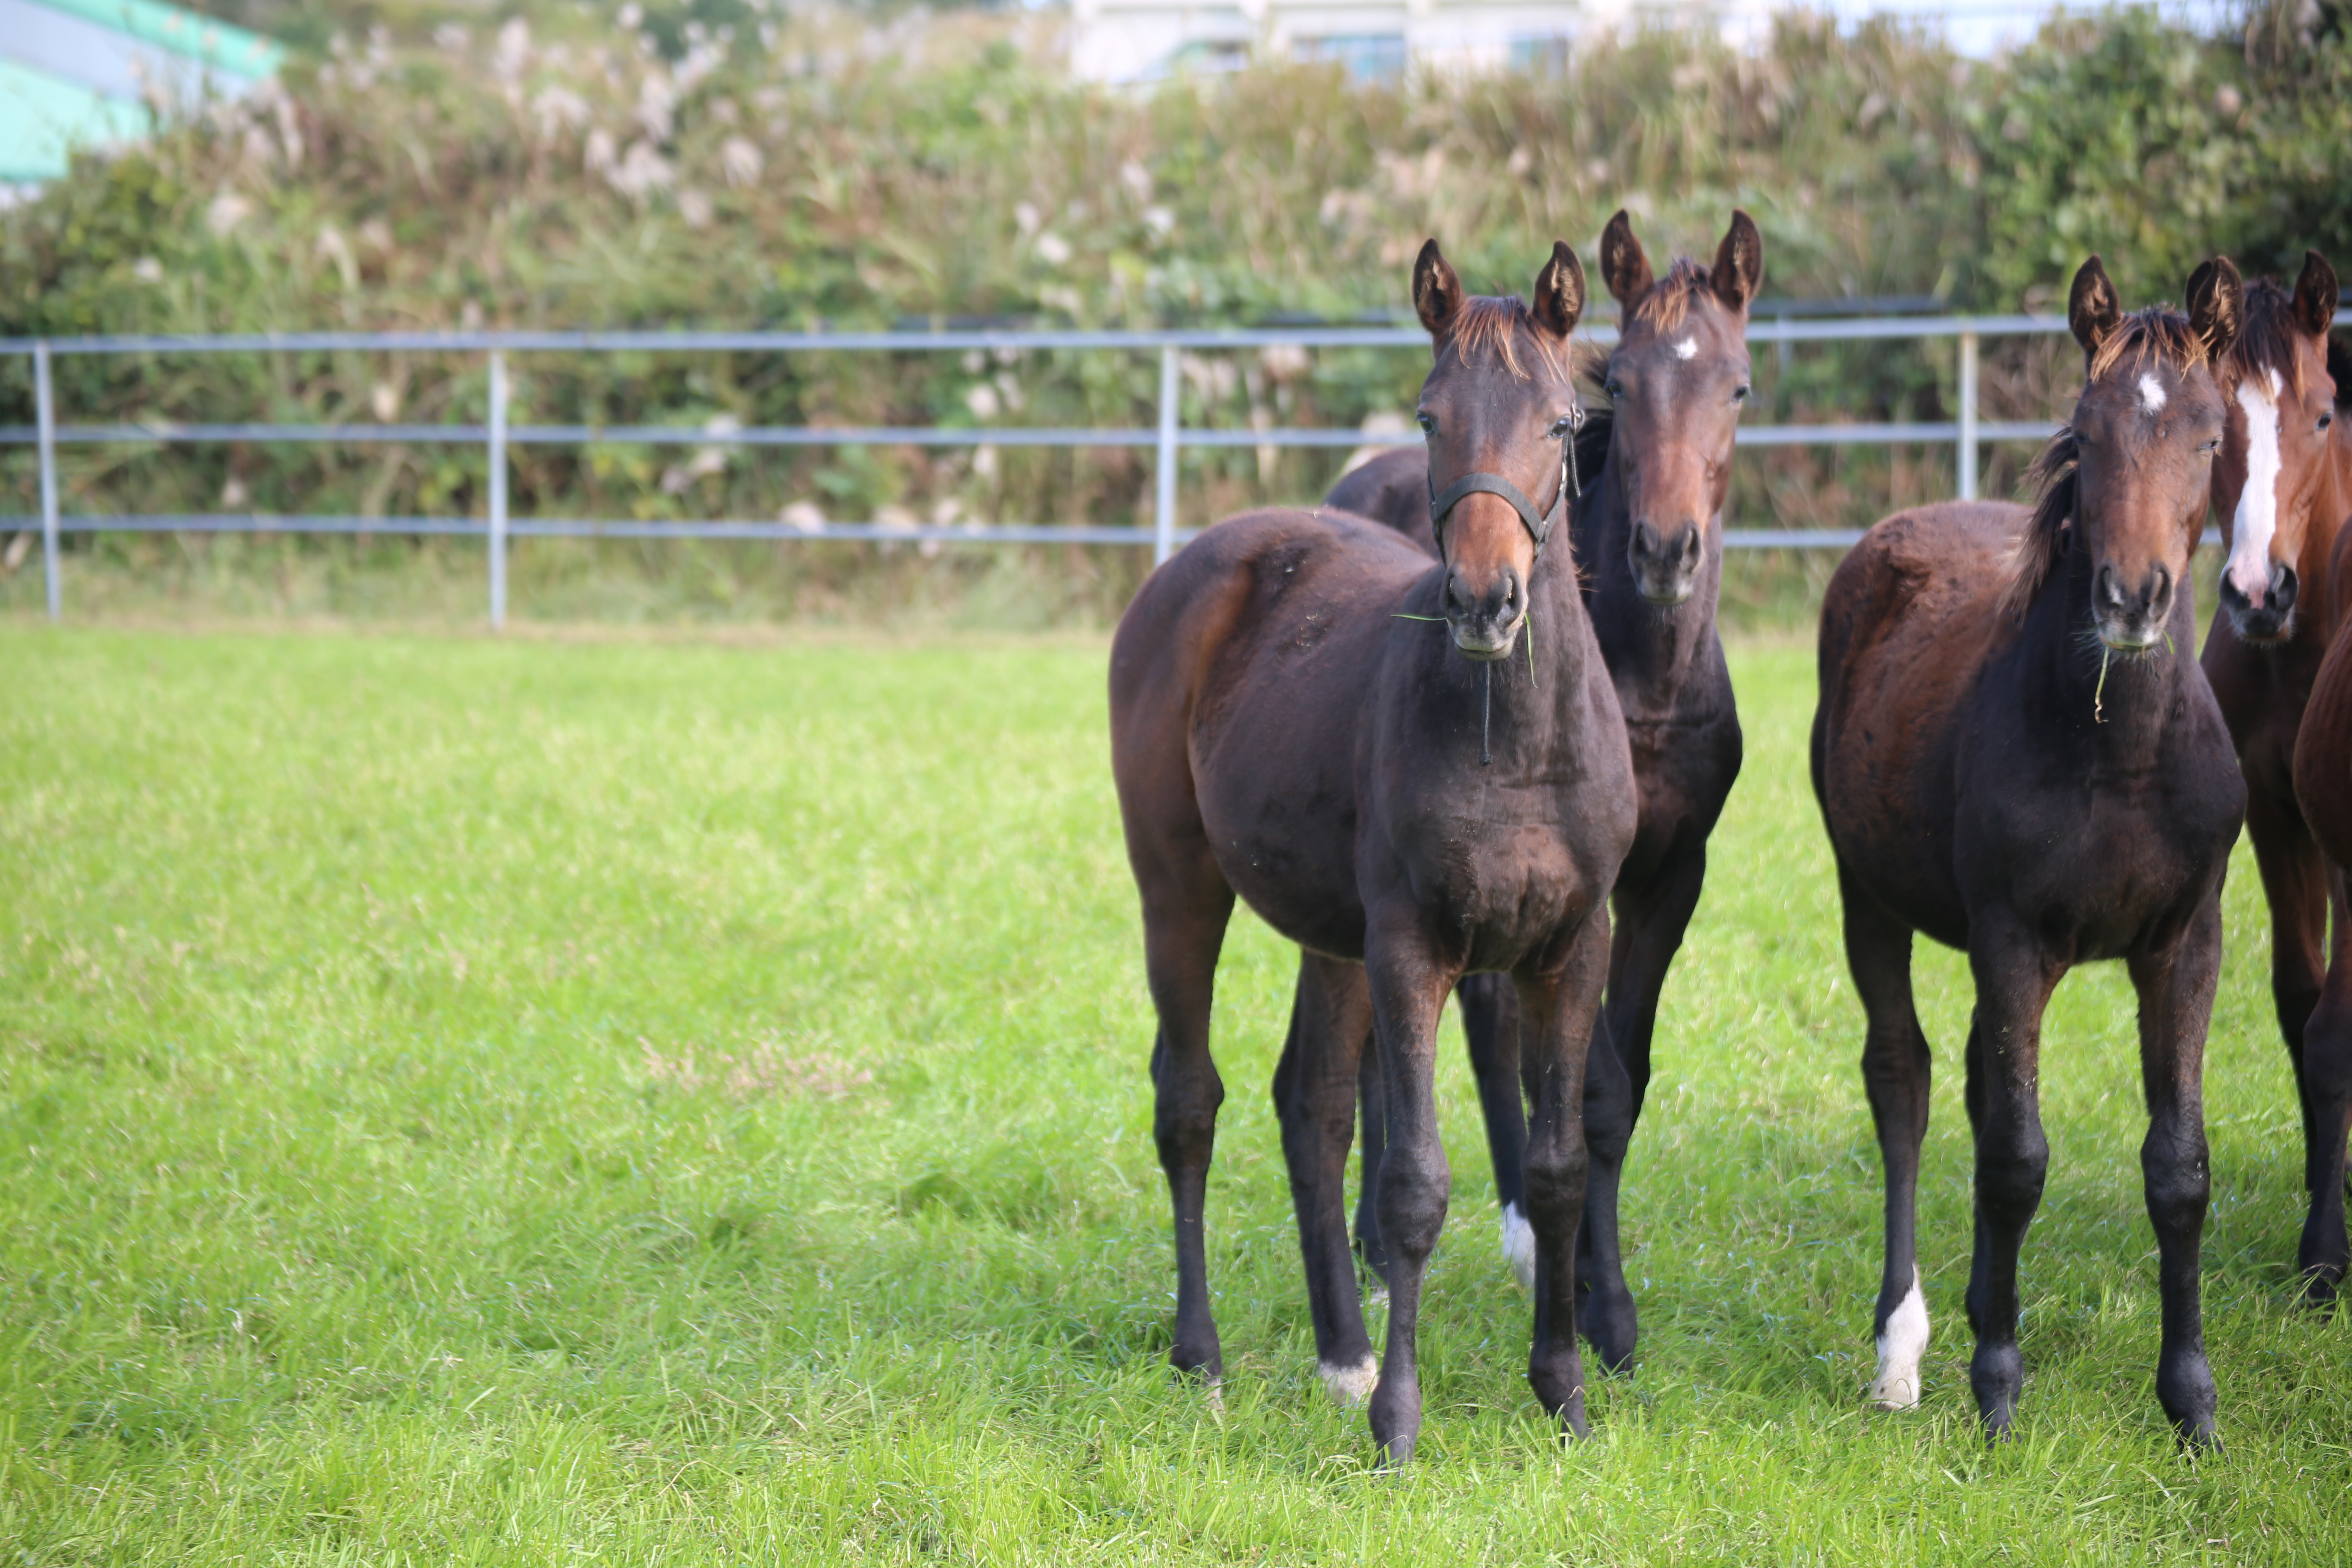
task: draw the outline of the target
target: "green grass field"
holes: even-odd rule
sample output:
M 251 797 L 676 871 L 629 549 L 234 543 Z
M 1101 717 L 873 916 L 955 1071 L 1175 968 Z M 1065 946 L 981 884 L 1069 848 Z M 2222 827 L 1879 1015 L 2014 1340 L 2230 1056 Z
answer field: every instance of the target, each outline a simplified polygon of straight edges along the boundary
M 1923 957 L 1923 1004 L 1940 1058 L 1922 1252 L 1937 1333 L 1919 1411 L 1864 1418 L 1880 1191 L 1825 852 L 1801 764 L 1812 679 L 1802 650 L 1756 647 L 1734 659 L 1751 744 L 1696 928 L 1668 990 L 1657 1079 L 1628 1180 L 1629 1270 L 1645 1313 L 1639 1372 L 1597 1394 L 1595 1441 L 1563 1450 L 1523 1384 L 1528 1311 L 1502 1264 L 1469 1081 L 1449 1025 L 1441 1085 L 1457 1188 L 1423 1333 L 1428 1426 L 1409 1474 L 1375 1474 L 1361 1414 L 1330 1408 L 1318 1388 L 1276 1132 L 1265 1094 L 1288 995 L 1290 952 L 1244 914 L 1228 944 L 1217 1026 L 1229 1095 L 1212 1195 L 1212 1268 L 1229 1366 L 1222 1420 L 1163 1368 L 1174 1279 L 1144 1070 L 1150 1023 L 1106 758 L 1099 643 L 788 643 L 764 647 L 0 629 L 0 1563 L 1432 1562 L 2338 1562 L 2352 1552 L 2352 1327 L 2289 1310 L 2301 1159 L 2289 1072 L 2268 1016 L 2265 927 L 2242 849 L 2207 1081 L 2216 1179 L 2205 1298 L 2227 1452 L 2200 1462 L 2177 1454 L 2151 1390 L 2157 1321 L 2130 994 L 2114 965 L 2070 980 L 2047 1026 L 2044 1086 L 2053 1177 L 2026 1258 L 2028 1386 L 2018 1442 L 1987 1451 L 1967 1386 L 1968 1144 L 1956 1063 L 1969 998 L 1954 957 Z

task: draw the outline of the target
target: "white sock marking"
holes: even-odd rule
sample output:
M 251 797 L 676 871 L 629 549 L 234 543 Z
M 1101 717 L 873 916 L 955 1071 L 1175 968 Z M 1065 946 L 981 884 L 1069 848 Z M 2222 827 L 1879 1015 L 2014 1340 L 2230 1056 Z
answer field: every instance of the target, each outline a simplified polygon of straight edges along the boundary
M 1675 345 L 1674 352 L 1677 359 L 1686 362 L 1695 358 L 1697 353 L 1697 345 L 1694 337 L 1685 337 Z
M 1501 1217 L 1501 1243 L 1503 1255 L 1522 1289 L 1531 1293 L 1535 1283 L 1536 1245 L 1531 1225 L 1518 1205 L 1513 1204 L 1503 1206 Z
M 1916 1267 L 1911 1289 L 1888 1319 L 1885 1331 L 1875 1337 L 1879 1368 L 1867 1397 L 1882 1409 L 1899 1410 L 1916 1406 L 1920 1397 L 1919 1365 L 1930 1340 L 1930 1323 Z
M 2235 397 L 2244 414 L 2248 436 L 2247 475 L 2233 518 L 2231 553 L 2226 567 L 2226 577 L 2252 605 L 2264 604 L 2270 581 L 2269 550 L 2275 533 L 2277 505 L 2276 489 L 2281 467 L 2276 395 L 2282 385 L 2274 370 L 2268 396 L 2250 379 L 2239 383 Z
M 1318 1373 L 1328 1396 L 1342 1408 L 1359 1408 L 1369 1399 L 1378 1385 L 1380 1370 L 1376 1356 L 1367 1353 L 1359 1363 L 1353 1364 L 1326 1362 L 1318 1363 Z
M 2144 373 L 2138 381 L 2137 388 L 2143 408 L 2151 415 L 2160 412 L 2168 401 L 2164 389 L 2152 374 Z

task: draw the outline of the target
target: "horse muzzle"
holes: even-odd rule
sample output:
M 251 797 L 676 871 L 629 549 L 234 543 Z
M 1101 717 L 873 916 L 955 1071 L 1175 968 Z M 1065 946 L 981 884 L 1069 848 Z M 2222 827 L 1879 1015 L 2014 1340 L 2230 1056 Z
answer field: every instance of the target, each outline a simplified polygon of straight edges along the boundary
M 1660 607 L 1672 607 L 1686 602 L 1693 595 L 1704 553 L 1703 531 L 1696 521 L 1689 520 L 1664 533 L 1646 520 L 1635 523 L 1628 547 L 1628 562 L 1636 589 L 1643 599 Z
M 2126 588 L 2114 566 L 2103 563 L 2097 570 L 2093 588 L 2093 619 L 2101 642 L 2111 650 L 2126 653 L 2145 652 L 2163 638 L 2173 603 L 2175 587 L 2173 574 L 2161 563 L 2152 568 L 2137 586 Z
M 1507 566 L 1496 574 L 1492 584 L 1482 591 L 1468 585 L 1458 569 L 1449 572 L 1443 603 L 1446 619 L 1456 648 L 1472 660 L 1493 661 L 1509 658 L 1526 615 L 1527 595 L 1517 570 Z
M 2283 562 L 2270 563 L 2267 583 L 2257 599 L 2240 588 L 2231 573 L 2224 571 L 2219 588 L 2219 597 L 2240 640 L 2254 645 L 2284 643 L 2292 636 L 2299 581 L 2293 565 Z

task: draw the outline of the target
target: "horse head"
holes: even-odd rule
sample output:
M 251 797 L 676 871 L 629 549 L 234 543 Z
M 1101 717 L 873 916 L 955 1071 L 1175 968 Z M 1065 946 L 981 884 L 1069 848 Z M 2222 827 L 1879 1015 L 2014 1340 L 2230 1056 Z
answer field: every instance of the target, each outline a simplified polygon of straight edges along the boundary
M 1418 401 L 1417 419 L 1427 441 L 1433 524 L 1445 575 L 1441 605 L 1456 647 L 1470 658 L 1490 661 L 1508 657 L 1528 614 L 1529 580 L 1556 514 L 1563 514 L 1570 480 L 1568 458 L 1579 416 L 1571 370 L 1569 338 L 1587 300 L 1584 273 L 1572 249 L 1559 241 L 1535 280 L 1533 299 L 1468 297 L 1433 238 L 1425 244 L 1412 271 L 1413 298 L 1419 318 L 1432 337 L 1434 362 Z

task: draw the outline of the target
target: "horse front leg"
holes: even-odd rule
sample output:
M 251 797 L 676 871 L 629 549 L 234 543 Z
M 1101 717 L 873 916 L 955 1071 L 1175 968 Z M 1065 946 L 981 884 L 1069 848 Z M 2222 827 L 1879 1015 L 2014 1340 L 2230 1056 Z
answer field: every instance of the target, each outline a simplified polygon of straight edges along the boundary
M 2157 1381 L 2159 1400 L 2183 1442 L 2202 1448 L 2215 1441 L 2216 1390 L 2202 1340 L 2200 1251 L 2210 1194 L 2210 1161 L 2202 1112 L 2202 1058 L 2221 957 L 2220 889 L 2217 883 L 2178 941 L 2168 949 L 2132 954 L 2127 965 L 2138 996 L 2143 1078 L 2150 1121 L 2141 1152 L 2146 1203 L 2158 1245 L 2162 1335 Z
M 1698 901 L 1706 872 L 1706 847 L 1702 840 L 1671 858 L 1654 881 L 1615 900 L 1617 917 L 1605 1005 L 1590 1046 L 1584 1114 L 1591 1162 L 1579 1249 L 1580 1326 L 1609 1373 L 1629 1370 L 1638 1338 L 1638 1312 L 1623 1275 L 1619 1208 L 1623 1169 L 1651 1076 L 1651 1048 L 1664 983 Z
M 1427 1264 L 1442 1229 L 1450 1194 L 1450 1172 L 1437 1128 L 1434 1087 L 1435 1029 L 1445 995 L 1457 977 L 1406 913 L 1375 915 L 1368 931 L 1366 961 L 1384 1102 L 1386 1142 L 1378 1170 L 1377 1208 L 1381 1236 L 1388 1254 L 1390 1299 L 1386 1354 L 1370 1409 L 1371 1429 L 1388 1465 L 1409 1461 L 1423 1419 L 1416 1356 L 1418 1317 Z
M 1970 1106 L 1976 1129 L 1975 1243 L 1967 1307 L 1978 1340 L 1969 1375 L 1989 1437 L 2008 1436 L 2022 1385 L 2022 1363 L 2017 1332 L 2019 1310 L 2018 1268 L 2022 1242 L 2043 1191 L 2049 1152 L 2037 1105 L 2039 1031 L 2046 1005 L 2065 966 L 2044 950 L 2032 931 L 2005 910 L 1972 913 L 1969 957 L 1978 992 L 1968 1062 Z
M 1273 1091 L 1298 1225 L 1320 1380 L 1335 1402 L 1350 1406 L 1363 1404 L 1377 1384 L 1380 1368 L 1367 1335 L 1349 1243 L 1345 1184 L 1347 1156 L 1355 1117 L 1359 1062 L 1370 1026 L 1370 1002 L 1362 968 L 1354 963 L 1304 952 L 1297 983 L 1290 1034 L 1274 1080 Z
M 2313 1158 L 2308 1170 L 2309 1208 L 2297 1258 L 2307 1303 L 2319 1307 L 2334 1302 L 2352 1258 L 2352 1247 L 2347 1247 L 2345 1203 L 2347 1134 L 2352 1134 L 2352 898 L 2347 898 L 2347 873 L 2338 867 L 2331 871 L 2334 931 L 2331 959 L 2318 1003 L 2310 1014 L 2303 1042 L 2302 1079 Z
M 1604 903 L 1596 907 L 1568 943 L 1562 964 L 1552 972 L 1530 970 L 1515 975 L 1521 1006 L 1523 1066 L 1533 1113 L 1525 1165 L 1527 1196 L 1536 1250 L 1535 1313 L 1528 1376 L 1533 1392 L 1570 1436 L 1588 1433 L 1584 1378 L 1577 1335 L 1576 1246 L 1585 1208 L 1587 1167 L 1584 1113 L 1586 1058 L 1607 976 L 1611 926 Z

